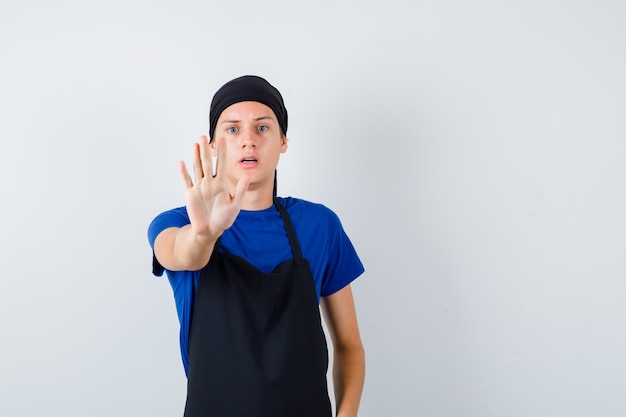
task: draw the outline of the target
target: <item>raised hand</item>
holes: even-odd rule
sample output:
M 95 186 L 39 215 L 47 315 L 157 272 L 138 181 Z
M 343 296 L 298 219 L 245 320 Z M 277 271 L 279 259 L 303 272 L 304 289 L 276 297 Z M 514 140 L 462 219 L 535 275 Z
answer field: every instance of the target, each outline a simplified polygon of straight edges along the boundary
M 250 179 L 246 176 L 242 176 L 237 183 L 235 190 L 229 190 L 226 180 L 226 162 L 223 153 L 224 146 L 220 146 L 224 138 L 218 138 L 217 149 L 216 176 L 213 175 L 212 159 L 209 148 L 209 144 L 206 136 L 201 136 L 199 143 L 194 144 L 193 167 L 195 178 L 194 184 L 183 161 L 180 162 L 180 169 L 185 185 L 186 205 L 191 224 L 192 232 L 200 237 L 206 238 L 210 241 L 214 241 L 227 229 L 233 224 L 241 208 L 243 197 L 248 188 Z

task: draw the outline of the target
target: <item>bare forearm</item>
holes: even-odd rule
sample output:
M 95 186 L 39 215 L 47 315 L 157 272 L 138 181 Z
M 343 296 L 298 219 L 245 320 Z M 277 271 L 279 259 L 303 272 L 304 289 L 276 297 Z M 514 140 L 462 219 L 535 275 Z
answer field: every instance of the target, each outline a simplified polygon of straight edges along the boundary
M 203 268 L 208 262 L 217 238 L 213 238 L 209 235 L 197 234 L 193 230 L 190 224 L 181 228 L 172 228 L 164 230 L 156 239 L 154 247 L 156 256 L 159 261 L 166 269 L 174 271 L 187 270 L 198 270 Z
M 334 350 L 334 358 L 333 375 L 335 395 L 337 407 L 337 417 L 356 417 L 357 415 L 364 383 L 365 371 L 365 356 L 362 344 L 357 344 L 352 347 Z
M 200 235 L 193 232 L 192 227 L 189 225 L 179 229 L 176 236 L 174 250 L 174 255 L 180 270 L 198 270 L 203 268 L 208 262 L 214 247 L 217 237 L 213 237 L 206 235 Z

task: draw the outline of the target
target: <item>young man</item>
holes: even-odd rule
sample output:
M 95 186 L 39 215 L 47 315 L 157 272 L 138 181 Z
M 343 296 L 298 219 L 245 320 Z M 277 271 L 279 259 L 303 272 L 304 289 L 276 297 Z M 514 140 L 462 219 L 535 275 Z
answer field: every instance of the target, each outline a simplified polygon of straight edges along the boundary
M 330 417 L 331 411 L 326 378 L 328 355 L 318 307 L 320 301 L 334 349 L 334 378 L 337 417 L 356 416 L 363 386 L 365 364 L 350 283 L 363 272 L 363 267 L 337 216 L 326 207 L 299 199 L 275 197 L 275 171 L 280 155 L 287 150 L 287 112 L 280 92 L 261 77 L 245 76 L 229 81 L 217 91 L 210 105 L 210 142 L 204 135 L 194 147 L 193 181 L 183 161 L 180 167 L 186 190 L 186 206 L 162 213 L 153 220 L 147 233 L 154 252 L 153 273 L 159 277 L 165 269 L 173 290 L 180 324 L 180 345 L 188 386 L 185 413 L 187 417 L 230 416 L 253 417 Z M 212 165 L 212 156 L 216 157 L 215 171 Z

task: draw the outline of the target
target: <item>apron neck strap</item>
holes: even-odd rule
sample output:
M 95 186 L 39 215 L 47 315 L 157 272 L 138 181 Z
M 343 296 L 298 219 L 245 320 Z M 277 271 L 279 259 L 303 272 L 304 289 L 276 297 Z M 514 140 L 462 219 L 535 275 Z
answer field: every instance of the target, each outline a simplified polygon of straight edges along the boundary
M 278 211 L 283 221 L 294 257 L 295 258 L 302 258 L 302 254 L 300 246 L 293 225 L 289 216 L 286 210 L 278 200 L 275 196 L 274 199 L 274 204 Z

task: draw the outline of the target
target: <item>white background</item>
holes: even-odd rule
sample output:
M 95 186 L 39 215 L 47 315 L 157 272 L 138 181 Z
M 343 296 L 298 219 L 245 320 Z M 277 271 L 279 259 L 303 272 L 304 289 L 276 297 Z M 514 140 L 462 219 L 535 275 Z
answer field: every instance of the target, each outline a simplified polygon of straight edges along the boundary
M 626 5 L 617 1 L 418 1 L 182 1 L 2 1 L 0 8 L 0 338 L 0 416 L 180 416 L 184 405 L 185 380 L 178 349 L 178 325 L 168 280 L 151 276 L 151 254 L 145 231 L 157 213 L 184 203 L 177 163 L 191 158 L 191 144 L 208 130 L 208 106 L 213 93 L 226 81 L 246 73 L 264 76 L 283 93 L 290 116 L 290 148 L 279 165 L 279 193 L 325 203 L 339 214 L 368 271 L 354 285 L 368 369 L 360 416 L 502 417 L 533 416 L 626 416 L 626 282 L 626 52 Z

